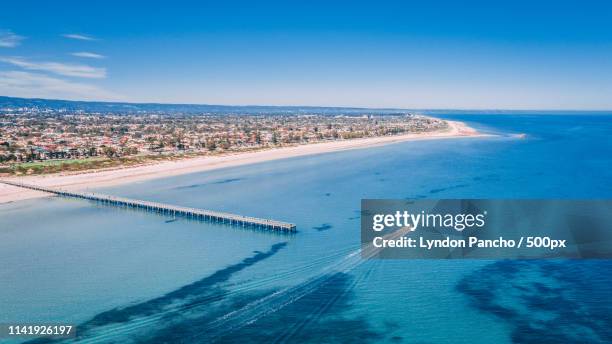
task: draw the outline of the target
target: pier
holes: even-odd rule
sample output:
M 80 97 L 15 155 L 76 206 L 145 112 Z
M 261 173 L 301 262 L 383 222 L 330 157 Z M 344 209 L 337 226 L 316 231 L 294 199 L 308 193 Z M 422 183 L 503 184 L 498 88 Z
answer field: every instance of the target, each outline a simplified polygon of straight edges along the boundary
M 295 224 L 272 220 L 239 215 L 222 212 L 178 206 L 154 202 L 130 199 L 121 197 L 100 194 L 89 192 L 71 192 L 52 188 L 33 185 L 10 181 L 0 181 L 2 183 L 13 186 L 44 192 L 66 197 L 89 200 L 112 206 L 137 209 L 147 211 L 209 222 L 235 226 L 250 227 L 269 230 L 279 231 L 294 232 L 296 228 Z

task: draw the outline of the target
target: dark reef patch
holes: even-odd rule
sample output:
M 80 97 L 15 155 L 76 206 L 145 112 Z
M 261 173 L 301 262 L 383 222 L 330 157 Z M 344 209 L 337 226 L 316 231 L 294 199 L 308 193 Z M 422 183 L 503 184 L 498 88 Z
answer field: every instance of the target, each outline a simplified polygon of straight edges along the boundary
M 159 315 L 167 318 L 171 318 L 178 314 L 192 310 L 196 307 L 223 300 L 228 292 L 218 286 L 222 283 L 226 282 L 235 274 L 264 260 L 271 257 L 287 245 L 287 242 L 273 244 L 268 251 L 264 252 L 255 251 L 253 256 L 244 259 L 240 262 L 219 270 L 204 278 L 159 297 L 129 306 L 117 308 L 97 314 L 90 320 L 78 325 L 78 336 L 87 336 L 89 331 L 108 325 L 123 323 L 127 324 L 131 321 L 140 318 Z M 42 338 L 28 342 L 32 343 L 51 343 L 58 342 L 50 339 Z
M 492 173 L 493 174 L 489 174 L 482 176 L 476 176 L 471 179 L 474 181 L 498 181 L 500 180 L 500 176 L 498 174 Z
M 457 285 L 457 290 L 467 296 L 472 305 L 484 313 L 488 313 L 505 321 L 512 327 L 511 339 L 516 343 L 612 343 L 612 261 L 598 260 L 534 261 L 506 260 L 490 264 L 463 278 Z
M 371 211 L 366 209 L 362 210 L 356 210 L 353 212 L 358 213 L 362 216 L 368 216 L 373 215 L 375 214 Z
M 325 231 L 330 229 L 334 227 L 331 224 L 327 223 L 323 223 L 322 225 L 313 227 L 313 229 L 316 229 L 318 231 Z
M 215 343 L 278 343 L 282 342 L 297 343 L 366 343 L 379 341 L 384 335 L 373 330 L 366 319 L 362 317 L 348 318 L 343 315 L 351 308 L 353 278 L 343 273 L 335 273 L 325 284 L 275 312 L 271 312 L 251 323 L 234 329 L 230 328 L 212 337 Z M 211 324 L 220 317 L 273 294 L 273 290 L 243 293 L 231 298 L 221 307 L 195 315 L 182 317 L 180 322 L 175 321 L 170 325 L 141 337 L 139 342 L 148 343 L 198 343 L 211 341 L 209 329 Z
M 432 189 L 428 192 L 431 194 L 436 194 L 442 192 L 456 189 L 461 188 L 467 187 L 470 185 L 466 184 L 458 184 L 456 185 L 444 188 L 440 188 Z
M 414 204 L 415 202 L 415 200 L 422 199 L 426 198 L 428 196 L 422 195 L 418 195 L 414 196 L 409 196 L 402 198 L 407 201 L 405 204 Z
M 205 186 L 210 185 L 223 184 L 235 182 L 245 179 L 243 178 L 227 178 L 229 179 L 224 179 L 207 183 L 194 184 L 175 187 L 174 189 L 185 189 L 196 188 Z
M 289 298 L 284 306 L 261 314 L 253 321 L 242 321 L 240 311 L 246 309 L 247 315 L 251 306 L 262 302 L 278 293 L 278 289 L 253 288 L 226 289 L 226 283 L 232 275 L 277 253 L 286 243 L 274 244 L 267 252 L 254 251 L 254 255 L 236 264 L 220 270 L 198 281 L 155 299 L 101 313 L 78 327 L 77 341 L 91 339 L 97 342 L 170 343 L 203 343 L 213 341 L 219 343 L 266 343 L 279 342 L 312 343 L 375 343 L 395 334 L 373 329 L 366 317 L 348 312 L 352 307 L 354 296 L 355 277 L 345 273 L 335 273 L 323 276 L 324 282 L 310 290 L 308 282 L 303 285 L 305 293 L 296 298 Z M 36 339 L 28 343 L 58 343 L 64 340 Z M 226 322 L 227 317 L 233 320 Z
M 225 282 L 234 274 L 276 254 L 280 249 L 284 248 L 288 243 L 281 243 L 275 244 L 266 252 L 257 252 L 252 256 L 243 260 L 237 264 L 231 265 L 223 269 L 217 271 L 211 275 L 193 283 L 182 287 L 163 296 L 141 303 L 123 308 L 118 308 L 98 314 L 91 320 L 83 324 L 86 328 L 91 325 L 98 326 L 127 321 L 134 316 L 150 315 L 155 312 L 159 312 L 163 306 L 167 305 L 174 301 L 183 300 L 189 297 L 202 295 L 208 291 L 210 287 L 220 283 Z M 211 295 L 215 298 L 222 295 Z
M 352 276 L 342 273 L 336 273 L 321 287 L 285 307 L 280 310 L 260 319 L 255 323 L 245 327 L 221 339 L 219 343 L 234 343 L 236 338 L 241 338 L 241 343 L 271 343 L 275 342 L 304 343 L 362 343 L 377 342 L 384 338 L 383 334 L 373 330 L 365 317 L 348 318 L 343 315 L 351 308 L 353 280 Z

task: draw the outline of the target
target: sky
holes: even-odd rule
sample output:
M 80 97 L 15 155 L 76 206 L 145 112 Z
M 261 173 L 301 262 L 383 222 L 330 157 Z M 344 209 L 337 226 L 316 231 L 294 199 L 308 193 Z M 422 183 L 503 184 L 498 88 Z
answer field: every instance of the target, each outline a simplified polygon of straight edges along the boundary
M 78 100 L 245 105 L 297 105 L 424 109 L 519 109 L 612 110 L 612 1 L 384 1 L 154 1 L 37 1 L 19 0 L 0 3 L 0 95 Z

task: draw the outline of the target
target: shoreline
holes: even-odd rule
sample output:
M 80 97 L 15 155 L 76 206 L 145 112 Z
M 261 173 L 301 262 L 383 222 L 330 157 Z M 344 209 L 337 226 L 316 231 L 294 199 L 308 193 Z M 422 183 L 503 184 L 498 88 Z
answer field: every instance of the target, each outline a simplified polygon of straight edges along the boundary
M 215 156 L 208 156 L 191 158 L 175 161 L 165 161 L 160 163 L 104 170 L 85 171 L 74 174 L 58 174 L 12 177 L 6 177 L 7 180 L 73 191 L 78 191 L 88 188 L 98 188 L 192 173 L 209 171 L 218 169 L 296 157 L 372 147 L 401 142 L 439 139 L 483 137 L 490 136 L 479 132 L 462 122 L 448 121 L 450 129 L 442 131 L 367 138 L 317 143 L 286 147 L 266 149 L 253 152 L 238 153 Z M 24 189 L 0 183 L 0 204 L 35 198 L 50 196 L 46 193 Z

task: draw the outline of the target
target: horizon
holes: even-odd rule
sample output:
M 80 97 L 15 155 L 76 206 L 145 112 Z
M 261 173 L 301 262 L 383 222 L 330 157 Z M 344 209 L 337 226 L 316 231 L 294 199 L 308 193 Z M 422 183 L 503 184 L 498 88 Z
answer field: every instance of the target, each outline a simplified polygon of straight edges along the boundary
M 612 113 L 612 109 L 596 109 L 592 110 L 572 109 L 510 109 L 488 108 L 475 109 L 463 108 L 386 108 L 366 107 L 344 106 L 303 105 L 285 105 L 263 104 L 247 104 L 243 105 L 225 104 L 195 103 L 174 103 L 152 102 L 109 101 L 101 100 L 77 100 L 44 98 L 38 98 L 16 97 L 0 95 L 0 98 L 6 98 L 35 101 L 52 101 L 63 102 L 86 103 L 119 104 L 142 105 L 179 106 L 199 106 L 222 107 L 258 107 L 281 108 L 322 108 L 343 109 L 366 110 L 371 110 L 410 111 L 429 111 L 440 112 L 444 111 L 455 112 L 467 111 L 480 112 L 549 112 L 554 113 L 573 112 L 596 113 Z
M 5 5 L 0 20 L 0 94 L 9 97 L 159 104 L 226 104 L 230 106 L 283 106 L 472 111 L 610 111 L 612 107 L 612 64 L 608 58 L 612 53 L 612 5 L 596 2 L 581 6 L 550 1 L 534 4 L 524 1 L 502 4 L 474 1 L 467 5 L 444 1 L 429 4 L 386 1 L 375 5 L 359 2 L 289 4 L 273 1 L 262 3 L 236 2 L 231 4 L 160 1 L 149 7 L 112 1 L 85 6 L 73 1 L 46 3 L 24 1 Z M 26 21 L 13 13 L 28 13 Z

